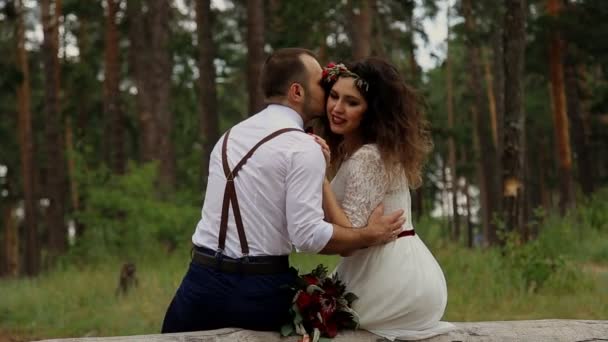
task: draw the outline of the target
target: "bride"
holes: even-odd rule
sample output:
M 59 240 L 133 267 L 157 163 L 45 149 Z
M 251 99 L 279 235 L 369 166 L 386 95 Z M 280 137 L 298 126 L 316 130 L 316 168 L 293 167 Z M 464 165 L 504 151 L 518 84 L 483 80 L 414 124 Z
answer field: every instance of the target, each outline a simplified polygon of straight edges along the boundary
M 330 64 L 324 69 L 323 80 L 327 95 L 324 139 L 315 136 L 325 154 L 333 180 L 324 184 L 324 208 L 327 219 L 331 222 L 350 227 L 363 227 L 373 209 L 383 202 L 386 211 L 404 209 L 407 220 L 402 232 L 392 243 L 356 251 L 342 258 L 335 271 L 350 291 L 360 297 L 353 305 L 360 317 L 361 328 L 388 339 L 412 340 L 428 338 L 452 330 L 454 325 L 441 321 L 447 302 L 446 282 L 440 266 L 414 230 L 411 219 L 411 202 L 409 189 L 420 185 L 422 164 L 431 147 L 431 142 L 424 125 L 424 120 L 415 94 L 403 81 L 395 67 L 378 58 L 368 58 L 349 66 Z

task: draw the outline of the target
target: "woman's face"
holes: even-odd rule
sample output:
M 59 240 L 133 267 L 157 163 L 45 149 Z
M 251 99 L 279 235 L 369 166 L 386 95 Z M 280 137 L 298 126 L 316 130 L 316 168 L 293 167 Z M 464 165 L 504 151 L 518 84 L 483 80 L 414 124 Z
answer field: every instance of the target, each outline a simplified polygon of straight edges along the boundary
M 341 77 L 333 86 L 330 91 L 326 105 L 326 109 L 331 131 L 336 134 L 343 135 L 351 135 L 357 131 L 361 123 L 363 116 L 367 109 L 368 105 L 366 101 L 363 97 L 354 83 L 354 78 L 350 77 Z

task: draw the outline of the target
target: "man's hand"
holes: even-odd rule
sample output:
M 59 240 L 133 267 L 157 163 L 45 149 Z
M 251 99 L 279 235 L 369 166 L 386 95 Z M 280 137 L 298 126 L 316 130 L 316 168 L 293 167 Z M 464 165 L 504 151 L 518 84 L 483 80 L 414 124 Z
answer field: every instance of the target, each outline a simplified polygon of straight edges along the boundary
M 401 209 L 387 215 L 383 216 L 384 212 L 384 205 L 380 204 L 371 214 L 368 221 L 368 225 L 364 228 L 366 237 L 367 237 L 370 246 L 388 243 L 397 239 L 398 234 L 402 231 L 402 227 L 406 220 L 404 216 L 404 210 Z

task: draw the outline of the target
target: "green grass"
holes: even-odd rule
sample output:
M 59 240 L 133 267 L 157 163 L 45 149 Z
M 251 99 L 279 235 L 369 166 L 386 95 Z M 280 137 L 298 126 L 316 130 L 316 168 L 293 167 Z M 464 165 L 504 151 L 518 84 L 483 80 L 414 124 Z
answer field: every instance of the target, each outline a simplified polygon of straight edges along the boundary
M 505 249 L 469 250 L 456 243 L 445 241 L 442 224 L 431 220 L 423 220 L 417 224 L 417 231 L 436 257 L 444 271 L 448 286 L 448 304 L 444 319 L 450 321 L 476 321 L 561 318 L 592 319 L 608 319 L 608 189 L 564 218 L 555 216 L 546 217 L 540 227 L 541 234 L 535 241 L 524 245 L 511 244 Z M 57 269 L 33 279 L 0 279 L 0 341 L 4 334 L 29 339 L 92 336 L 109 336 L 159 333 L 166 308 L 186 271 L 190 249 L 184 245 L 169 255 L 161 248 L 149 246 L 131 259 L 137 266 L 139 285 L 136 290 L 123 297 L 115 296 L 119 270 L 124 260 L 111 252 L 96 253 L 92 256 L 67 256 Z M 338 261 L 338 257 L 303 254 L 293 254 L 290 259 L 292 264 L 302 273 L 308 272 L 321 262 L 332 269 Z
M 187 253 L 175 253 L 169 257 L 137 260 L 139 285 L 135 291 L 124 297 L 115 297 L 115 290 L 121 261 L 112 259 L 100 265 L 81 267 L 70 266 L 35 279 L 6 280 L 0 281 L 0 293 L 7 294 L 0 297 L 0 330 L 20 336 L 39 338 L 90 336 L 108 336 L 158 333 L 165 310 L 187 267 Z M 472 251 L 450 245 L 445 245 L 433 250 L 444 270 L 448 284 L 449 298 L 445 319 L 451 321 L 502 320 L 555 318 L 602 319 L 608 318 L 608 265 L 594 266 L 591 270 L 577 273 L 573 283 L 563 286 L 569 279 L 549 279 L 542 288 L 535 291 L 522 287 L 518 281 L 508 277 L 512 273 L 501 269 L 500 254 L 495 251 Z M 320 263 L 333 267 L 337 261 L 336 257 L 300 254 L 291 256 L 292 264 L 302 272 L 307 272 Z

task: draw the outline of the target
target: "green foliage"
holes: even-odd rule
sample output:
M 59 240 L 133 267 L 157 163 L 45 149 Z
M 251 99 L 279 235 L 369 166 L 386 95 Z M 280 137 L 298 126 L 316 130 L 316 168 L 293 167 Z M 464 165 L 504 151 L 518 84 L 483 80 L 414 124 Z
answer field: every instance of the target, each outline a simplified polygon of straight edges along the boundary
M 149 164 L 139 167 L 130 164 L 128 173 L 124 175 L 113 175 L 105 167 L 81 173 L 79 177 L 84 194 L 85 209 L 77 214 L 75 219 L 85 227 L 83 236 L 76 239 L 72 255 L 88 257 L 94 259 L 101 259 L 110 254 L 132 258 L 139 254 L 150 252 L 171 251 L 178 245 L 188 240 L 196 223 L 200 208 L 183 195 L 161 200 L 155 185 L 157 177 L 156 164 Z

